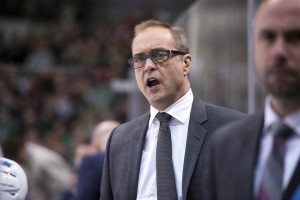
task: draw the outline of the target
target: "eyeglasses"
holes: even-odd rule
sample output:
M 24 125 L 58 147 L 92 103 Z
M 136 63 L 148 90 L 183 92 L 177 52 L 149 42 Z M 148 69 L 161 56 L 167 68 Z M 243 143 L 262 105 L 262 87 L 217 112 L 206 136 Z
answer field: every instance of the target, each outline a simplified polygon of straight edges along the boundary
M 144 66 L 147 59 L 149 58 L 151 59 L 153 63 L 158 64 L 166 62 L 169 59 L 170 55 L 170 54 L 177 55 L 185 55 L 186 53 L 174 50 L 160 50 L 151 53 L 147 55 L 141 55 L 135 56 L 129 59 L 128 62 L 132 68 L 133 67 L 135 69 L 140 68 Z

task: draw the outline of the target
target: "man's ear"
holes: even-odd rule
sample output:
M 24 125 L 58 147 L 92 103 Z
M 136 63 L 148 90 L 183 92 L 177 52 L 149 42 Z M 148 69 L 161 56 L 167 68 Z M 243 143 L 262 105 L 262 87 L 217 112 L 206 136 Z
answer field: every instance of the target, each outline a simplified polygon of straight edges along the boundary
M 188 75 L 191 69 L 192 65 L 192 58 L 190 54 L 187 54 L 183 56 L 183 63 L 184 67 L 183 69 L 185 74 Z

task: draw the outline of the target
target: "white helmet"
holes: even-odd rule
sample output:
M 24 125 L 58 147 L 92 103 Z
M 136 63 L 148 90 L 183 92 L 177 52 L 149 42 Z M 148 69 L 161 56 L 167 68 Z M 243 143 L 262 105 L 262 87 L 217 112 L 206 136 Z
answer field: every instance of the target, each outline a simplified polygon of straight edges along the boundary
M 16 162 L 6 158 L 0 157 L 0 199 L 3 200 L 24 200 L 26 196 L 28 189 L 27 177 L 23 169 Z

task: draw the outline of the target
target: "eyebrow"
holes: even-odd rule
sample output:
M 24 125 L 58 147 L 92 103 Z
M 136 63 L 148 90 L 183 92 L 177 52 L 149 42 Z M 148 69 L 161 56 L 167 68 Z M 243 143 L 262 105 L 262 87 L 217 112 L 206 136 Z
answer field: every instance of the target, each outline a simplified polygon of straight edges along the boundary
M 293 28 L 289 29 L 283 32 L 288 33 L 296 33 L 300 32 L 300 28 Z
M 289 32 L 296 32 L 300 31 L 300 27 L 294 27 L 290 28 L 287 28 L 279 31 L 284 33 Z M 265 31 L 270 32 L 278 32 L 278 30 L 272 27 L 264 27 L 263 29 L 262 27 L 260 32 L 267 32 Z
M 164 50 L 168 50 L 164 48 L 154 48 L 156 49 L 152 49 L 149 53 L 138 53 L 133 55 L 133 57 L 142 56 L 153 53 L 159 51 Z

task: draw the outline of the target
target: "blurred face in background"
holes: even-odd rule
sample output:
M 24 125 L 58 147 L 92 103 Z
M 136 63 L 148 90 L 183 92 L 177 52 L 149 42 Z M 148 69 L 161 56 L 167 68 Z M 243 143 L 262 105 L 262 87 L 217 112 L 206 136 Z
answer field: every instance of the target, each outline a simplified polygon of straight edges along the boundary
M 181 55 L 176 55 L 170 54 L 167 62 L 155 64 L 151 59 L 147 59 L 144 66 L 135 70 L 135 74 L 138 86 L 141 91 L 151 105 L 158 110 L 163 110 L 175 102 L 185 94 L 189 90 L 190 86 L 188 75 L 191 68 L 191 58 L 189 54 Z M 172 34 L 167 28 L 161 27 L 149 27 L 137 34 L 132 43 L 132 51 L 133 57 L 139 55 L 147 55 L 159 50 L 177 50 L 175 47 L 175 43 Z
M 254 34 L 255 40 L 255 59 L 257 74 L 265 86 L 272 97 L 283 100 L 295 100 L 299 101 L 300 97 L 300 0 L 269 0 L 259 10 L 255 20 L 255 30 Z

